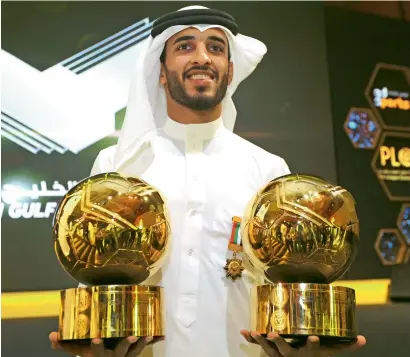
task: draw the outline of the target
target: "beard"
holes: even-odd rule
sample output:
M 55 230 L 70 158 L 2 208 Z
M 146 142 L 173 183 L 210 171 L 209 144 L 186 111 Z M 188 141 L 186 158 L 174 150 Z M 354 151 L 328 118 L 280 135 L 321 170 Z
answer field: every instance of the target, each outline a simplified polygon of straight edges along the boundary
M 165 66 L 165 72 L 167 80 L 167 87 L 171 98 L 181 105 L 196 111 L 207 111 L 212 109 L 221 103 L 226 94 L 228 85 L 228 75 L 226 72 L 222 77 L 221 82 L 214 95 L 210 96 L 203 94 L 207 88 L 203 86 L 198 86 L 197 89 L 198 93 L 192 96 L 188 94 L 183 84 L 178 78 L 177 72 L 170 72 Z M 214 78 L 217 80 L 219 75 Z

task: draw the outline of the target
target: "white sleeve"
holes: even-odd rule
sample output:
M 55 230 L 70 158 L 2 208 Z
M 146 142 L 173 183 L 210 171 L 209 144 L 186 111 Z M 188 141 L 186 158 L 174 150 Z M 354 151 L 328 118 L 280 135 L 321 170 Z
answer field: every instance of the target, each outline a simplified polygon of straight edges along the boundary
M 290 174 L 291 172 L 285 160 L 281 158 L 277 158 L 280 160 L 277 160 L 276 164 L 271 168 L 267 174 L 267 178 L 266 176 L 265 181 L 267 183 L 279 177 Z
M 291 173 L 291 172 L 288 165 L 284 159 L 282 159 L 282 169 L 283 175 L 286 175 Z

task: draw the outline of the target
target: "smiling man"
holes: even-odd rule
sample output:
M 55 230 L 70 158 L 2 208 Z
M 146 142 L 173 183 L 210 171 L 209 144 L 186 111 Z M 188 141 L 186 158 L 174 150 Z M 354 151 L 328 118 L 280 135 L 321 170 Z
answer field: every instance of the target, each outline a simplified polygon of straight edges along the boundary
M 207 112 L 216 108 L 224 98 L 229 84 L 232 78 L 232 62 L 227 61 L 229 48 L 227 37 L 221 29 L 210 29 L 204 32 L 194 28 L 190 28 L 182 31 L 169 39 L 161 57 L 161 61 L 163 66 L 163 71 L 160 82 L 166 89 L 167 93 L 167 104 L 168 110 L 176 104 L 188 109 L 199 112 Z M 208 51 L 212 57 L 213 66 L 211 66 L 199 58 L 196 64 L 192 64 L 192 56 L 199 55 L 201 56 Z M 202 115 L 202 120 L 195 123 L 213 120 L 208 115 Z M 179 113 L 181 109 L 175 108 Z
M 140 177 L 156 187 L 166 196 L 170 214 L 173 237 L 173 241 L 168 261 L 147 284 L 163 285 L 166 296 L 166 340 L 154 344 L 153 357 L 256 357 L 262 354 L 272 357 L 324 357 L 357 349 L 365 343 L 361 336 L 355 345 L 332 349 L 321 347 L 317 337 L 312 336 L 304 347 L 294 348 L 274 332 L 265 338 L 256 332 L 246 330 L 250 325 L 250 291 L 252 286 L 263 283 L 263 276 L 251 266 L 245 257 L 242 276 L 234 280 L 227 277 L 224 267 L 231 254 L 228 247 L 232 229 L 232 218 L 243 214 L 247 204 L 260 188 L 273 179 L 289 173 L 288 166 L 282 158 L 267 152 L 234 134 L 236 112 L 232 97 L 239 84 L 252 73 L 266 52 L 266 46 L 258 40 L 239 34 L 237 24 L 232 16 L 223 12 L 196 6 L 162 16 L 154 24 L 152 33 L 141 53 L 131 87 L 126 116 L 118 145 L 102 150 L 93 166 L 92 174 L 113 171 Z M 54 331 L 50 336 L 52 346 L 83 357 L 133 357 L 140 355 L 146 345 L 155 341 L 152 337 L 142 338 L 130 337 L 119 343 L 114 352 L 105 350 L 101 340 L 93 340 L 89 347 L 58 346 L 57 335 Z

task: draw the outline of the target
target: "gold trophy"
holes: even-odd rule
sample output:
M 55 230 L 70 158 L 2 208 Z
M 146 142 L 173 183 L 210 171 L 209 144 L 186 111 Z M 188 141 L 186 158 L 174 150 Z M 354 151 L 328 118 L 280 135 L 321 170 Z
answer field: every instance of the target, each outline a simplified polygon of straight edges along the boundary
M 89 344 L 92 338 L 102 338 L 106 348 L 113 349 L 120 339 L 130 336 L 165 336 L 165 315 L 163 287 L 139 285 L 152 276 L 161 266 L 166 258 L 170 237 L 169 219 L 163 197 L 155 188 L 138 178 L 123 176 L 117 173 L 104 173 L 87 178 L 68 191 L 58 206 L 53 223 L 53 235 L 55 252 L 61 265 L 72 277 L 87 286 L 63 290 L 60 294 L 61 300 L 59 320 L 59 341 Z
M 267 284 L 254 287 L 252 294 L 252 318 L 251 329 L 260 332 L 263 336 L 273 331 L 298 345 L 304 343 L 309 335 L 319 336 L 321 344 L 348 343 L 357 339 L 357 330 L 355 316 L 355 291 L 349 288 L 330 285 L 347 271 L 355 257 L 359 241 L 359 228 L 354 199 L 349 192 L 322 179 L 314 176 L 292 174 L 273 180 L 258 192 L 248 206 L 241 227 L 243 250 L 254 267 L 264 272 Z

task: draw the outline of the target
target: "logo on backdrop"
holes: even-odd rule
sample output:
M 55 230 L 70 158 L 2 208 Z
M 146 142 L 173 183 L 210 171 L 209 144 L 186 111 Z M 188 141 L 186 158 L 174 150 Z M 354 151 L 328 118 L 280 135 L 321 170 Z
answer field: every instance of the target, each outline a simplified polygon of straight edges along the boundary
M 410 133 L 386 132 L 383 133 L 372 161 L 372 166 L 382 186 L 390 200 L 399 201 L 405 201 L 410 200 Z
M 402 66 L 378 63 L 376 66 L 369 81 L 365 94 L 372 109 L 383 128 L 389 130 L 394 130 L 405 131 L 410 130 L 410 68 Z
M 54 181 L 52 184 L 48 184 L 46 181 L 42 181 L 38 184 L 32 184 L 29 189 L 25 188 L 23 184 L 4 184 L 2 188 L 1 195 L 0 214 L 2 218 L 5 211 L 11 219 L 20 219 L 18 218 L 29 219 L 34 218 L 36 219 L 49 218 L 53 215 L 58 204 L 57 200 L 61 199 L 69 190 L 77 184 L 77 181 L 69 181 L 64 185 L 58 181 Z
M 34 154 L 41 152 L 49 153 L 56 152 L 63 154 L 68 151 L 76 154 L 91 145 L 115 132 L 115 114 L 126 106 L 131 74 L 137 57 L 141 41 L 149 36 L 153 23 L 145 18 L 44 71 L 40 71 L 2 49 L 2 65 L 3 69 L 1 113 L 1 135 Z
M 377 88 L 373 89 L 373 101 L 376 107 L 380 108 L 382 110 L 386 109 L 386 108 L 402 110 L 410 110 L 409 92 L 402 92 L 395 90 L 391 90 L 386 87 L 381 88 Z

